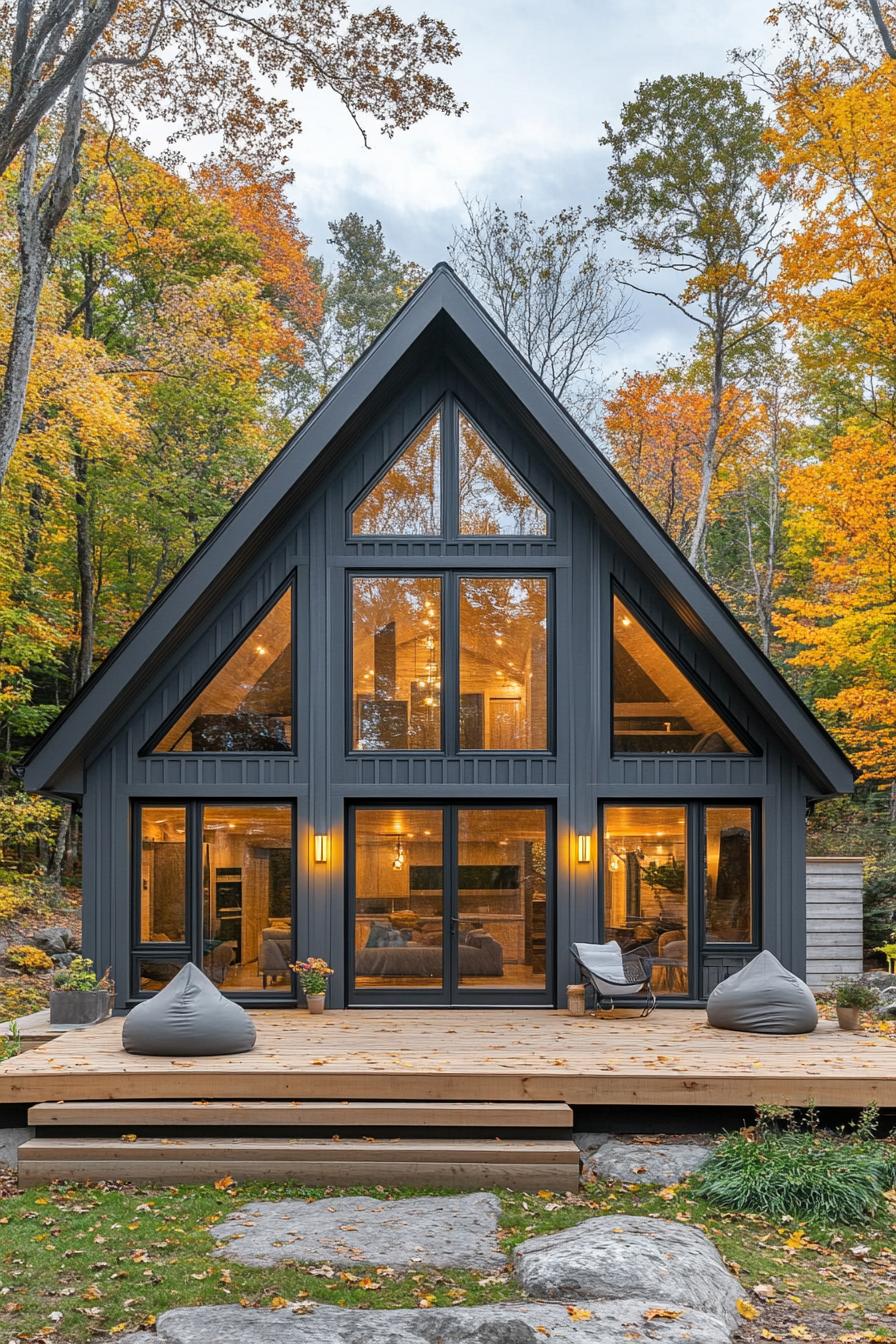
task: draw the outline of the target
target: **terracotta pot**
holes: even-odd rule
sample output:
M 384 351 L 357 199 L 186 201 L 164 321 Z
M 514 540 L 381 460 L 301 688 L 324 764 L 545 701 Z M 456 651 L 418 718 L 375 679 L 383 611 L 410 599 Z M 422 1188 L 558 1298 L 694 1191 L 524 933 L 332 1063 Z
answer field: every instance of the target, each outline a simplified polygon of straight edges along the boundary
M 321 1014 L 324 1012 L 325 1000 L 325 993 L 306 995 L 306 1001 L 310 1013 L 315 1014 Z
M 861 1029 L 861 1009 L 854 1007 L 844 1007 L 838 1005 L 836 1009 L 839 1026 L 841 1030 L 848 1031 L 857 1031 Z

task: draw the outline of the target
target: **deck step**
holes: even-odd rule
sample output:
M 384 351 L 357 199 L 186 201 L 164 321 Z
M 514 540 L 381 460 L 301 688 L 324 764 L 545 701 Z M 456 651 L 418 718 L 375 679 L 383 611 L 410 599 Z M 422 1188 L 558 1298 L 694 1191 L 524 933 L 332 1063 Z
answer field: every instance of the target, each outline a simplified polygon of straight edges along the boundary
M 348 1129 L 424 1129 L 428 1128 L 479 1129 L 497 1134 L 507 1130 L 571 1130 L 573 1118 L 572 1108 L 562 1103 L 323 1101 L 236 1101 L 44 1102 L 29 1107 L 28 1124 L 39 1129 L 65 1129 L 102 1127 L 129 1130 L 161 1127 L 326 1128 L 338 1133 Z
M 309 1185 L 406 1185 L 468 1189 L 497 1186 L 521 1190 L 575 1191 L 579 1177 L 579 1151 L 571 1140 L 395 1138 L 391 1139 L 190 1136 L 170 1138 L 37 1137 L 26 1142 L 18 1150 L 18 1178 L 20 1186 L 33 1186 L 55 1180 L 87 1181 L 117 1179 L 152 1184 L 204 1184 L 228 1175 L 241 1180 L 287 1180 Z

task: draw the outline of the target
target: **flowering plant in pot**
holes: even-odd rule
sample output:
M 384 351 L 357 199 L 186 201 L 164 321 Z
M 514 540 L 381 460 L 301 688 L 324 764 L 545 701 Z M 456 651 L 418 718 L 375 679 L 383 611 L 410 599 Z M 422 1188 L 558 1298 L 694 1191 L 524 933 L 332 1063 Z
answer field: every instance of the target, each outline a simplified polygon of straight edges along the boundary
M 100 1021 L 110 1013 L 114 988 L 108 969 L 101 978 L 96 976 L 91 959 L 81 956 L 75 956 L 67 967 L 60 968 L 54 975 L 54 986 L 50 993 L 50 1022 L 57 1025 L 76 1024 L 88 1024 Z
M 309 1011 L 316 1014 L 322 1013 L 324 1009 L 327 980 L 334 972 L 324 959 L 312 956 L 303 961 L 299 961 L 291 965 L 290 969 L 295 972 L 306 997 Z
M 839 1027 L 844 1030 L 859 1030 L 862 1011 L 869 1011 L 876 1007 L 879 1001 L 879 996 L 875 990 L 858 980 L 844 980 L 835 986 L 835 1001 Z

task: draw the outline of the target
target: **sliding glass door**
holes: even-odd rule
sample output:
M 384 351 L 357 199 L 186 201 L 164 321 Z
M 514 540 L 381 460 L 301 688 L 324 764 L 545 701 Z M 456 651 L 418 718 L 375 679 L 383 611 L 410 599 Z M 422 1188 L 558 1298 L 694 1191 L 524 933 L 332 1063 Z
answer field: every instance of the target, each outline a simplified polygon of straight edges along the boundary
M 553 853 L 549 810 L 543 806 L 487 806 L 477 807 L 355 806 L 350 818 L 352 898 L 349 903 L 351 1001 L 491 1002 L 548 1003 L 551 995 L 550 958 Z

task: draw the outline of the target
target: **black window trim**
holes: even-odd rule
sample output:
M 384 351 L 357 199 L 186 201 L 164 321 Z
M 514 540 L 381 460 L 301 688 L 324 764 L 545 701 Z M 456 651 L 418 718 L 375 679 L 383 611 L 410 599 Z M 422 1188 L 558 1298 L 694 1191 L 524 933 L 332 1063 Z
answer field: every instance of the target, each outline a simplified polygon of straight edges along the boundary
M 206 760 L 246 758 L 296 759 L 299 755 L 298 733 L 299 719 L 299 659 L 297 655 L 299 614 L 298 607 L 298 571 L 294 566 L 263 604 L 217 657 L 196 683 L 190 688 L 138 752 L 138 758 L 149 758 L 165 760 Z M 230 658 L 258 625 L 278 603 L 287 589 L 291 590 L 290 616 L 291 626 L 291 697 L 292 742 L 289 749 L 275 752 L 266 751 L 159 751 L 156 745 L 166 734 L 186 708 L 214 679 Z

